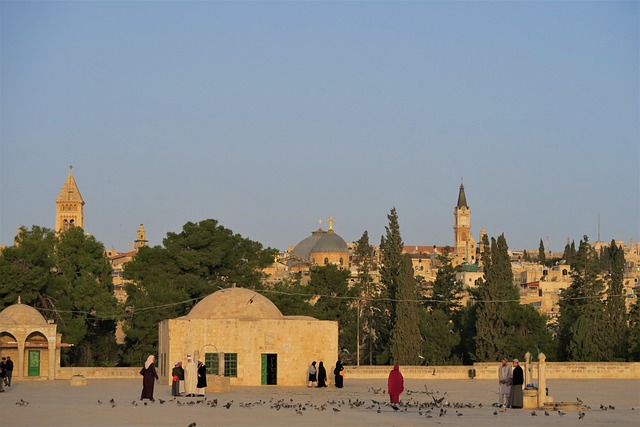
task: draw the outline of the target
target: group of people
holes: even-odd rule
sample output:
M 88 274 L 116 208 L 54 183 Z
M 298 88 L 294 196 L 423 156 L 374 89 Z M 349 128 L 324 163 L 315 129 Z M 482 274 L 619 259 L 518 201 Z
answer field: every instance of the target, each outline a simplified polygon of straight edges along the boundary
M 309 367 L 308 372 L 308 387 L 315 387 L 320 388 L 327 387 L 327 375 L 326 370 L 322 361 L 321 360 L 316 368 L 316 361 L 313 361 Z M 344 384 L 345 369 L 340 360 L 338 360 L 334 369 L 334 385 L 338 388 L 342 388 Z
M 498 370 L 499 386 L 498 394 L 499 396 L 499 403 L 501 407 L 519 408 L 523 408 L 523 397 L 522 386 L 524 383 L 524 373 L 522 369 L 519 365 L 518 359 L 513 359 L 512 366 L 509 365 L 507 359 L 503 358 L 501 362 L 501 365 Z
M 11 386 L 12 375 L 13 371 L 13 362 L 9 356 L 2 358 L 0 362 L 0 392 L 4 392 L 4 386 Z
M 172 395 L 189 397 L 204 396 L 207 385 L 206 368 L 202 360 L 198 360 L 197 366 L 190 354 L 187 354 L 187 363 L 183 368 L 182 361 L 175 362 L 172 372 Z M 143 378 L 143 388 L 140 400 L 148 399 L 155 402 L 153 395 L 154 389 L 154 383 L 159 379 L 155 367 L 155 357 L 151 354 L 145 363 L 144 367 L 141 371 Z M 184 383 L 184 393 L 181 388 L 181 382 Z

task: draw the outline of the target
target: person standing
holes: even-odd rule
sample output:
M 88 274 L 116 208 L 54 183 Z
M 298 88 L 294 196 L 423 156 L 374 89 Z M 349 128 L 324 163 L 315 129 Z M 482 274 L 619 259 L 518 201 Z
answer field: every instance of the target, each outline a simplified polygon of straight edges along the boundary
M 205 396 L 206 387 L 207 387 L 206 371 L 206 367 L 201 359 L 198 361 L 197 374 L 197 395 L 202 397 Z
M 11 386 L 12 376 L 12 374 L 14 367 L 13 361 L 12 361 L 10 356 L 7 356 L 7 359 L 5 365 L 5 382 L 7 386 Z
M 523 407 L 523 393 L 522 388 L 524 381 L 524 374 L 522 369 L 519 365 L 518 359 L 513 359 L 512 382 L 512 386 L 511 386 L 509 403 L 510 407 L 518 409 Z
M 505 407 L 509 405 L 510 396 L 511 382 L 512 371 L 511 366 L 509 366 L 506 358 L 502 358 L 501 365 L 498 370 L 499 384 L 498 394 L 499 398 L 499 405 Z
M 184 368 L 185 380 L 185 395 L 188 397 L 194 397 L 197 391 L 197 367 L 194 362 L 190 354 L 187 354 L 187 363 Z
M 4 357 L 3 356 L 0 362 L 0 392 L 5 392 L 4 387 L 6 371 L 6 358 Z
M 326 371 L 325 369 L 322 361 L 319 362 L 318 371 L 318 378 L 317 376 L 318 383 L 317 387 L 320 388 L 327 387 L 326 381 L 327 377 Z
M 336 361 L 336 366 L 334 370 L 335 382 L 335 387 L 339 388 L 343 388 L 344 368 L 340 360 Z
M 390 372 L 388 379 L 388 392 L 392 405 L 398 404 L 400 395 L 404 390 L 404 380 L 402 375 L 399 369 L 399 365 L 396 364 Z
M 182 362 L 178 360 L 174 365 L 172 372 L 172 396 L 181 396 L 180 391 L 180 381 L 184 379 L 184 370 L 182 367 Z
M 308 381 L 308 387 L 312 387 L 317 384 L 317 374 L 316 361 L 313 361 L 309 368 Z
M 146 362 L 145 361 L 143 376 L 143 387 L 141 396 L 140 400 L 148 399 L 154 402 L 155 400 L 153 396 L 155 379 L 156 381 L 158 378 L 155 368 L 154 359 L 155 359 L 153 355 L 149 355 Z

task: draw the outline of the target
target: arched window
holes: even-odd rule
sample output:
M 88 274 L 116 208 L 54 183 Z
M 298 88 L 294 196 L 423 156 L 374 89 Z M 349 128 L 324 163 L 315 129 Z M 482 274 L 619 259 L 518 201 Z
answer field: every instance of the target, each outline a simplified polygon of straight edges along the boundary
M 340 258 L 339 260 L 339 264 L 342 266 L 344 262 L 343 263 L 343 258 Z
M 324 260 L 324 265 L 328 265 L 329 263 L 329 261 L 327 257 L 325 257 Z

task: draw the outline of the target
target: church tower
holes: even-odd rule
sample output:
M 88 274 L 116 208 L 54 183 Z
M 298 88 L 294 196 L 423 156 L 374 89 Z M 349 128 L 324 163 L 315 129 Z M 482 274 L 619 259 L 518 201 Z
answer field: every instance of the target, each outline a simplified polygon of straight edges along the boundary
M 148 242 L 146 238 L 146 232 L 143 225 L 141 223 L 137 232 L 137 238 L 134 242 L 134 245 L 136 252 L 140 247 L 147 246 Z
M 72 173 L 72 167 L 70 166 L 68 176 L 56 200 L 56 211 L 55 230 L 62 233 L 72 227 L 79 227 L 84 228 L 84 220 L 83 207 L 85 203 L 80 193 Z
M 475 262 L 475 253 L 471 253 L 470 243 L 472 243 L 470 221 L 470 210 L 468 206 L 464 189 L 464 185 L 461 183 L 459 191 L 457 206 L 454 209 L 454 240 L 456 255 L 463 262 L 471 263 Z M 473 242 L 473 250 L 475 250 L 475 242 Z

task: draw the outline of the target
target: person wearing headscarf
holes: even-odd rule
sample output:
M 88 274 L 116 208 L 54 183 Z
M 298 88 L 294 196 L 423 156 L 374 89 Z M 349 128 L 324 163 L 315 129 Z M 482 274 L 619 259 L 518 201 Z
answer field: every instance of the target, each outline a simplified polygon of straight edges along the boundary
M 502 407 L 505 407 L 509 405 L 511 382 L 512 370 L 506 358 L 502 358 L 501 365 L 498 370 L 499 384 L 498 394 L 499 400 L 498 404 Z
M 320 361 L 318 367 L 318 375 L 317 380 L 318 378 L 318 383 L 317 388 L 327 387 L 326 381 L 327 379 L 326 369 L 325 368 L 322 361 Z
M 339 359 L 336 363 L 336 366 L 334 370 L 335 383 L 335 387 L 340 388 L 344 387 L 343 386 L 344 367 Z
M 311 365 L 309 366 L 308 375 L 308 387 L 313 387 L 316 383 L 317 385 L 317 374 L 316 361 L 313 361 Z
M 395 404 L 399 403 L 399 399 L 400 395 L 404 390 L 404 380 L 402 375 L 399 369 L 399 365 L 396 364 L 390 372 L 388 379 L 388 395 L 389 393 L 391 403 Z
M 155 401 L 153 396 L 155 379 L 156 381 L 158 378 L 156 371 L 154 361 L 155 359 L 153 355 L 149 355 L 144 365 L 143 382 L 143 387 L 140 400 L 147 399 L 151 400 L 152 402 Z
M 195 397 L 197 390 L 197 367 L 189 353 L 187 356 L 187 363 L 184 368 L 185 376 L 185 395 L 188 397 Z
M 180 381 L 184 379 L 184 370 L 182 367 L 182 361 L 177 361 L 174 365 L 172 372 L 172 396 L 181 396 L 180 391 Z
M 523 393 L 522 388 L 524 381 L 524 374 L 522 369 L 519 365 L 518 359 L 513 359 L 512 384 L 510 392 L 509 407 L 518 409 L 523 407 Z
M 198 361 L 197 374 L 197 396 L 204 396 L 206 389 L 207 385 L 206 372 L 206 367 L 201 359 Z

